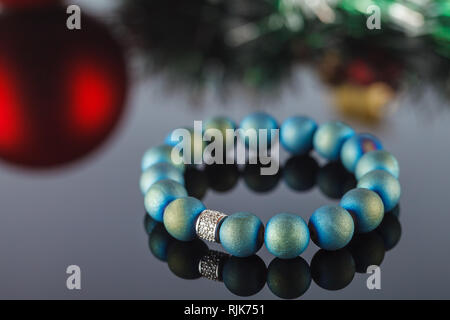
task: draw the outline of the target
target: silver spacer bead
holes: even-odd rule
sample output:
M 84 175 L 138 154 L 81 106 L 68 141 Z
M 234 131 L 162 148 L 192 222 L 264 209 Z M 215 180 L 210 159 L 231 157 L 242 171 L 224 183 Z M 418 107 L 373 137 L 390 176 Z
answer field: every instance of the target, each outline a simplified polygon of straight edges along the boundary
M 219 242 L 219 238 L 218 233 L 221 222 L 228 216 L 220 212 L 206 209 L 207 210 L 202 211 L 197 219 L 196 224 L 196 232 L 199 238 L 209 241 L 214 242 Z
M 211 280 L 218 281 L 222 281 L 221 273 L 221 269 L 225 260 L 229 257 L 229 255 L 219 251 L 209 250 L 207 254 L 200 259 L 199 266 L 199 271 L 201 276 Z

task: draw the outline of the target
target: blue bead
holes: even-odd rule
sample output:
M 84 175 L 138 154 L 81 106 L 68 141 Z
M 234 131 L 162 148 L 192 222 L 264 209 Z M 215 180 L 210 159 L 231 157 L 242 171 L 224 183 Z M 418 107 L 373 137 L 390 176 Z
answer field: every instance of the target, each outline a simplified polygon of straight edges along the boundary
M 175 181 L 165 179 L 167 180 L 161 180 L 155 183 L 150 187 L 145 196 L 144 201 L 144 205 L 147 212 L 152 218 L 159 222 L 163 222 L 163 216 L 164 210 L 169 203 L 174 200 L 181 197 L 186 197 L 188 194 L 184 187 L 179 183 Z
M 307 117 L 298 116 L 294 116 L 289 118 L 284 121 L 281 127 L 280 132 L 280 141 L 284 148 L 289 152 L 293 154 L 298 155 L 305 154 L 312 150 L 313 142 L 313 138 L 315 131 L 316 133 L 317 126 L 316 122 L 311 119 Z
M 169 133 L 164 140 L 164 143 L 169 146 L 173 147 L 177 145 L 180 142 L 181 138 L 180 140 L 174 139 L 172 139 L 172 135 L 173 131 L 169 132 Z
M 188 241 L 193 240 L 196 236 L 195 224 L 198 216 L 202 211 L 206 209 L 202 202 L 195 198 L 191 197 L 182 197 L 184 198 L 179 198 L 169 203 L 165 209 L 163 217 L 164 225 L 171 236 L 181 241 Z
M 364 134 L 357 134 L 350 138 L 343 144 L 341 152 L 341 161 L 344 166 L 348 171 L 353 173 L 355 169 L 358 162 L 363 155 L 369 152 L 382 149 L 382 145 L 380 141 L 374 136 L 370 134 L 362 133 Z
M 285 213 L 280 213 L 271 218 L 266 226 L 265 237 L 265 244 L 269 252 L 275 256 L 282 259 L 290 259 L 300 255 L 308 247 L 310 234 L 306 223 L 301 217 L 293 214 Z
M 384 170 L 388 172 L 398 179 L 399 175 L 399 165 L 397 159 L 390 153 L 386 151 L 382 150 L 378 150 L 367 153 L 361 157 L 356 166 L 355 175 L 358 180 L 363 176 L 371 171 L 378 170 Z
M 151 166 L 141 174 L 140 181 L 140 189 L 143 195 L 147 192 L 151 185 L 158 181 L 166 179 L 170 179 L 180 183 L 184 185 L 184 177 L 183 172 L 170 163 L 166 162 L 160 162 Z
M 336 121 L 331 121 L 333 122 L 328 122 L 321 125 L 319 127 L 314 135 L 313 142 L 314 148 L 317 153 L 326 159 L 331 160 L 338 160 L 340 155 L 341 149 L 343 145 L 347 139 L 354 135 L 354 130 L 350 127 L 342 122 Z
M 346 193 L 341 200 L 340 205 L 350 213 L 354 219 L 355 225 L 355 230 L 360 233 L 370 232 L 379 226 L 384 216 L 384 206 L 381 198 L 373 191 L 366 189 L 356 188 L 358 189 L 353 189 Z
M 384 170 L 375 170 L 366 174 L 359 179 L 357 186 L 359 188 L 364 188 L 369 189 L 377 193 L 381 198 L 383 202 L 385 213 L 391 210 L 398 204 L 401 194 L 401 187 L 399 182 L 393 175 L 388 172 Z
M 149 246 L 150 250 L 154 256 L 158 259 L 162 261 L 167 261 L 167 257 L 168 249 L 170 245 L 174 240 L 168 233 L 165 228 L 163 224 L 157 222 L 156 226 L 154 227 L 152 231 L 149 235 Z
M 339 206 L 327 205 L 316 210 L 310 218 L 308 225 L 313 242 L 321 248 L 327 250 L 337 250 L 346 246 L 352 238 L 354 231 L 354 223 L 352 217 L 348 211 Z
M 256 253 L 262 246 L 264 239 L 264 227 L 260 219 L 256 216 L 250 213 L 244 212 L 238 212 L 226 218 L 221 225 L 219 232 L 219 236 L 220 242 L 226 251 L 231 254 L 238 257 L 247 257 Z
M 142 171 L 147 170 L 151 166 L 157 163 L 163 162 L 167 162 L 172 164 L 176 167 L 184 171 L 184 166 L 181 156 L 176 156 L 176 159 L 172 159 L 172 147 L 167 145 L 162 145 L 154 147 L 147 150 L 144 154 L 141 163 L 141 167 Z
M 249 147 L 249 142 L 248 137 L 246 137 L 245 131 L 251 129 L 255 129 L 257 138 L 257 147 L 259 147 L 260 140 L 259 139 L 259 134 L 258 129 L 267 129 L 267 147 L 271 146 L 272 141 L 271 140 L 271 129 L 278 129 L 278 125 L 276 120 L 271 116 L 265 113 L 259 112 L 249 115 L 242 120 L 240 124 L 240 129 L 244 129 L 240 133 L 240 137 L 247 147 Z
M 175 129 L 167 136 L 165 140 L 165 144 L 171 146 L 171 148 L 176 147 L 177 151 L 177 157 L 183 158 L 183 152 L 181 149 L 182 146 L 186 151 L 188 146 L 184 144 L 184 136 L 180 136 L 178 139 L 172 138 L 172 134 L 177 130 L 186 130 L 185 134 L 189 134 L 186 137 L 187 140 L 189 137 L 190 149 L 191 157 L 186 160 L 191 162 L 185 162 L 185 164 L 193 163 L 195 159 L 199 158 L 203 159 L 203 152 L 206 145 L 206 141 L 203 141 L 203 137 L 202 132 L 196 131 L 192 128 L 183 127 Z

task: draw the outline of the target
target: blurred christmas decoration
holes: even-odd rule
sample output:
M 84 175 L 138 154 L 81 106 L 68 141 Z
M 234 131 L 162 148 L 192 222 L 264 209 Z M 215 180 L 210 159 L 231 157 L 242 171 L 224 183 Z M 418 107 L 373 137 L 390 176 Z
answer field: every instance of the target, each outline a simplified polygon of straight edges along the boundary
M 104 25 L 84 14 L 82 30 L 73 32 L 65 28 L 67 14 L 64 7 L 51 6 L 34 10 L 8 12 L 0 15 L 0 158 L 14 164 L 34 168 L 46 168 L 64 164 L 83 157 L 100 146 L 115 128 L 124 110 L 124 104 L 127 87 L 127 75 L 122 49 Z
M 140 48 L 154 70 L 164 70 L 174 78 L 196 86 L 212 85 L 224 88 L 231 83 L 258 89 L 263 92 L 276 87 L 290 78 L 293 67 L 299 64 L 314 65 L 325 83 L 329 85 L 338 110 L 371 121 L 381 119 L 392 110 L 393 102 L 406 87 L 420 83 L 423 78 L 434 76 L 426 69 L 432 69 L 436 65 L 447 68 L 433 82 L 449 83 L 448 66 L 443 57 L 450 57 L 450 1 L 446 0 L 257 0 L 195 0 L 187 2 L 180 0 L 171 0 L 170 4 L 149 0 L 124 1 L 121 11 L 121 19 L 132 36 L 132 43 Z M 380 18 L 380 29 L 369 28 L 369 21 Z M 416 60 L 414 56 L 424 58 L 426 62 Z

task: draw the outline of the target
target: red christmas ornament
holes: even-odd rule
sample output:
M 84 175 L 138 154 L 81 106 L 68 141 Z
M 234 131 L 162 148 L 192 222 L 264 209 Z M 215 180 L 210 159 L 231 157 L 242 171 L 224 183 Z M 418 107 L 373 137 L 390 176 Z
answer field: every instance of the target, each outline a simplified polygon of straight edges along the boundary
M 82 29 L 74 31 L 66 28 L 67 15 L 64 9 L 53 7 L 36 12 L 31 10 L 12 12 L 0 17 L 0 157 L 13 163 L 36 168 L 53 166 L 68 163 L 84 156 L 104 142 L 116 126 L 123 112 L 127 86 L 126 68 L 122 51 L 105 26 L 84 14 L 82 21 Z
M 376 80 L 376 75 L 374 71 L 369 64 L 364 61 L 359 59 L 355 59 L 355 60 L 350 62 L 347 68 L 347 74 L 349 79 L 357 84 L 364 85 L 368 85 Z

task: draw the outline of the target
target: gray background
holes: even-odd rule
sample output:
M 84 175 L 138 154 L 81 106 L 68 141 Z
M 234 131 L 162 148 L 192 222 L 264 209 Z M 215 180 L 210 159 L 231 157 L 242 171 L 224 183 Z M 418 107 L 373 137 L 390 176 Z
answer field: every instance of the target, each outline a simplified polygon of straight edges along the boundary
M 129 63 L 133 73 L 126 113 L 114 135 L 97 152 L 71 166 L 48 172 L 38 172 L 19 169 L 2 162 L 0 169 L 1 204 L 0 227 L 0 298 L 65 298 L 220 299 L 237 298 L 221 283 L 204 279 L 184 280 L 175 276 L 164 263 L 153 257 L 148 247 L 148 237 L 143 228 L 143 200 L 138 188 L 140 158 L 145 149 L 161 143 L 171 128 L 192 125 L 193 121 L 224 114 L 237 121 L 254 109 L 267 110 L 280 121 L 293 114 L 306 114 L 320 122 L 341 118 L 334 110 L 327 91 L 311 70 L 304 68 L 296 70 L 294 80 L 277 95 L 254 99 L 238 89 L 224 103 L 212 92 L 207 91 L 203 103 L 193 103 L 185 89 L 169 87 L 161 76 L 143 77 L 138 73 L 139 61 Z M 367 275 L 357 274 L 350 285 L 340 291 L 327 291 L 313 283 L 301 299 L 336 299 L 359 298 L 365 299 L 448 298 L 450 260 L 448 254 L 450 217 L 449 213 L 448 168 L 450 157 L 449 141 L 450 131 L 448 109 L 431 89 L 419 98 L 409 92 L 404 92 L 398 102 L 399 109 L 380 125 L 368 127 L 344 118 L 357 129 L 376 134 L 397 157 L 401 166 L 401 182 L 403 190 L 400 217 L 402 236 L 397 246 L 387 253 L 382 264 L 382 289 L 370 291 L 366 288 Z M 207 207 L 227 212 L 248 211 L 255 213 L 266 223 L 271 216 L 280 211 L 294 212 L 307 219 L 316 208 L 332 202 L 316 188 L 306 193 L 295 193 L 281 181 L 275 190 L 268 194 L 257 194 L 248 189 L 241 179 L 235 189 L 223 195 L 209 190 L 203 201 Z M 82 272 L 82 291 L 69 291 L 66 287 L 66 267 L 72 264 L 80 265 Z M 257 299 L 276 299 L 266 285 L 259 293 L 251 297 Z M 318 248 L 312 243 L 302 256 L 309 262 Z M 264 247 L 259 253 L 268 266 L 272 258 Z

